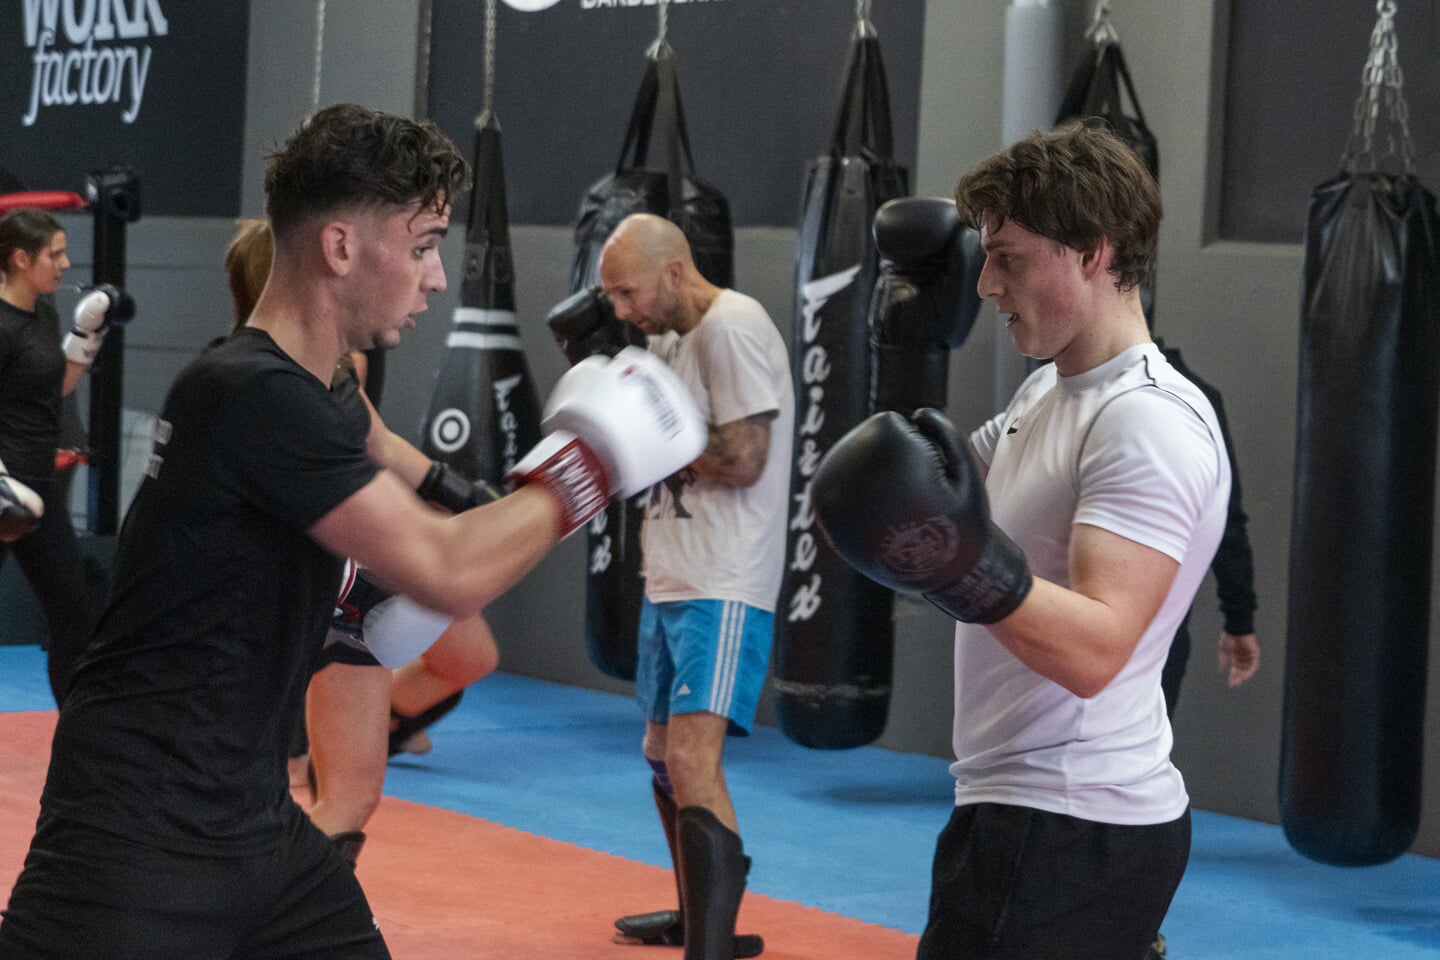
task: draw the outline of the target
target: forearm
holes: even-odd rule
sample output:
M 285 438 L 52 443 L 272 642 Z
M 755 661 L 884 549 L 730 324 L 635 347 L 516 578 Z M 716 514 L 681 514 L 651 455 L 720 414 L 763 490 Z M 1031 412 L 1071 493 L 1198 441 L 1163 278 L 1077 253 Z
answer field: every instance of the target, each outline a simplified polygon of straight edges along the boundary
M 368 397 L 362 390 L 360 395 L 370 415 L 370 429 L 366 439 L 367 452 L 372 460 L 395 473 L 412 490 L 418 487 L 431 466 L 431 459 L 412 444 L 389 429 Z
M 452 516 L 425 507 L 397 476 L 383 471 L 375 480 L 320 520 L 311 531 L 316 540 L 338 556 L 348 556 L 371 571 L 375 580 L 429 608 L 457 617 L 474 615 L 507 590 L 539 562 L 560 536 L 560 509 L 554 497 L 538 486 L 526 487 L 490 505 Z
M 767 413 L 712 427 L 709 432 L 705 451 L 690 465 L 696 475 L 722 486 L 734 488 L 746 488 L 754 485 L 763 473 L 768 458 L 770 421 L 775 414 Z
M 432 460 L 412 444 L 383 426 L 381 430 L 373 431 L 367 442 L 367 449 L 372 459 L 393 472 L 408 486 L 417 489 L 432 465 Z
M 1239 523 L 1228 526 L 1212 563 L 1219 603 L 1226 631 L 1236 636 L 1254 633 L 1254 614 L 1257 604 L 1254 582 L 1254 569 L 1253 558 L 1242 515 Z
M 67 360 L 66 367 L 62 383 L 62 396 L 68 396 L 74 391 L 89 369 L 88 365 Z
M 1102 602 L 1043 579 L 1036 578 L 1026 599 L 1010 616 L 987 627 L 995 639 L 1030 669 L 1082 698 L 1093 697 L 1104 689 L 1128 662 L 1142 633 L 1133 620 Z

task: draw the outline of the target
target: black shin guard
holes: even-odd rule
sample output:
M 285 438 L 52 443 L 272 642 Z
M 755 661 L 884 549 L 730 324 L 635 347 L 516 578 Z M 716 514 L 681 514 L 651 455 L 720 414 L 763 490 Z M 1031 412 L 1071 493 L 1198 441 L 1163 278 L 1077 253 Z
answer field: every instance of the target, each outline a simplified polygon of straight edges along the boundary
M 463 690 L 454 693 L 416 716 L 407 716 L 392 711 L 391 716 L 396 725 L 389 735 L 388 755 L 392 757 L 403 751 L 405 743 L 415 734 L 426 729 L 453 710 L 460 701 Z
M 739 836 L 725 826 L 706 808 L 688 805 L 677 812 L 677 845 L 679 853 L 679 875 L 684 913 L 684 960 L 731 960 L 735 944 L 735 924 L 746 881 L 748 865 Z
M 683 890 L 680 877 L 680 858 L 677 846 L 677 806 L 672 796 L 661 788 L 657 780 L 652 779 L 652 789 L 656 806 L 675 868 L 678 909 L 624 916 L 615 921 L 618 942 L 641 945 L 681 946 L 684 942 Z M 759 935 L 735 934 L 730 956 L 738 960 L 759 956 L 763 951 L 763 940 Z M 748 857 L 744 866 L 748 873 Z

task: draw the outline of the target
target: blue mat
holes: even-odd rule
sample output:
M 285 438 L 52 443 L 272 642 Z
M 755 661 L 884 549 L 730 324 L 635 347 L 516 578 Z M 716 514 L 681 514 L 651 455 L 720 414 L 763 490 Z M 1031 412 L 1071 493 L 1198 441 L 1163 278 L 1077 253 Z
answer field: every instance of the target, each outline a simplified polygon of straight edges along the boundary
M 640 756 L 641 715 L 629 698 L 499 673 L 468 690 L 458 709 L 433 729 L 434 752 L 422 757 L 398 756 L 388 771 L 386 793 L 667 868 L 669 859 L 650 796 L 648 767 Z M 932 846 L 952 807 L 951 783 L 944 760 L 869 748 L 836 752 L 811 751 L 794 745 L 772 728 L 760 728 L 750 738 L 732 738 L 727 744 L 726 769 L 747 849 L 754 858 L 750 890 L 917 934 L 923 928 Z M 1440 957 L 1440 861 L 1409 854 L 1383 866 L 1343 869 L 1310 862 L 1289 848 L 1278 826 L 1196 811 L 1191 861 L 1164 927 L 1174 960 L 1416 960 Z M 0 647 L 0 711 L 52 709 L 41 652 L 33 647 Z

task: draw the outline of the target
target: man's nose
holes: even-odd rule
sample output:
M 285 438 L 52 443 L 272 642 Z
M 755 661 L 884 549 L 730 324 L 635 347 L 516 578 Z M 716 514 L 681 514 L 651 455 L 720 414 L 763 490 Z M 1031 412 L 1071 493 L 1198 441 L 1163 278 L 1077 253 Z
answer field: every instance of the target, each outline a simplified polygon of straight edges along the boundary
M 991 267 L 990 261 L 987 257 L 977 281 L 977 292 L 982 299 L 995 299 L 1000 294 L 1000 286 Z

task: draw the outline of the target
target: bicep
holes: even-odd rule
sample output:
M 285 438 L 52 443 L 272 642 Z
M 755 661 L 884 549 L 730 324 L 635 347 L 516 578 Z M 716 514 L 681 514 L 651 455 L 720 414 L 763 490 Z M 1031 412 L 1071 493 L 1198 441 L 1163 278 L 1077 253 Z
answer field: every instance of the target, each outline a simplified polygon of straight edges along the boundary
M 435 548 L 441 516 L 425 506 L 393 472 L 382 469 L 371 481 L 325 514 L 310 529 L 311 537 L 337 556 L 353 558 L 357 563 L 374 571 L 378 579 L 400 592 L 410 595 L 423 603 L 430 592 L 427 585 L 428 573 L 441 561 Z
M 1179 562 L 1160 551 L 1096 526 L 1080 523 L 1073 527 L 1069 555 L 1070 589 L 1106 606 L 1114 617 L 1118 637 L 1126 638 L 1132 650 L 1159 611 L 1173 583 L 1179 568 Z

